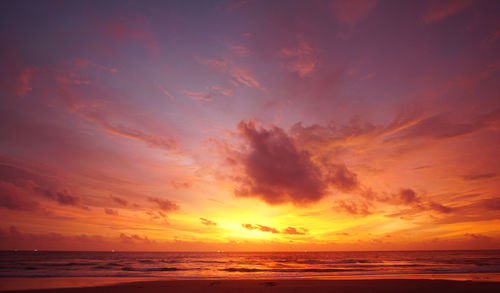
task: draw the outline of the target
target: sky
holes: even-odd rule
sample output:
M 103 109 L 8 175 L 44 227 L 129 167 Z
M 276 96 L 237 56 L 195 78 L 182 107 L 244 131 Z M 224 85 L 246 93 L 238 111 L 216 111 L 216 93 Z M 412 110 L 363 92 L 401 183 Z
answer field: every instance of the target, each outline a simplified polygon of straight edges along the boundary
M 0 12 L 0 249 L 187 251 L 249 251 L 469 249 L 500 249 L 500 2 L 493 0 L 411 1 L 407 0 L 297 1 L 5 1 Z

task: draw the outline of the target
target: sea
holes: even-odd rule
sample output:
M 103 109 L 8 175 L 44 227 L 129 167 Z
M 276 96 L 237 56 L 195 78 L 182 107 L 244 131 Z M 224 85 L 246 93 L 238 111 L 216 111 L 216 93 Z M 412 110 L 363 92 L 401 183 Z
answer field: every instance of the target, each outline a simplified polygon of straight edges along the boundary
M 13 289 L 6 284 L 16 284 L 16 280 L 39 280 L 30 284 L 45 284 L 44 280 L 72 280 L 72 284 L 82 279 L 86 283 L 96 283 L 100 280 L 111 280 L 125 282 L 129 280 L 204 279 L 282 279 L 304 278 L 325 279 L 369 279 L 392 278 L 410 278 L 500 281 L 500 250 L 483 250 L 469 251 L 367 251 L 345 252 L 160 252 L 81 252 L 59 251 L 0 251 L 0 283 L 5 283 L 0 289 Z M 44 287 L 33 285 L 29 288 Z

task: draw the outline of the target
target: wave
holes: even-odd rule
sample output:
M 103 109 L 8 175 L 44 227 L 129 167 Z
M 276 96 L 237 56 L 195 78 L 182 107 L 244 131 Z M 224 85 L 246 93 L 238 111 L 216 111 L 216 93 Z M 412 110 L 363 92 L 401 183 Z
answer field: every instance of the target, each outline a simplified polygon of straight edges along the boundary
M 127 267 L 123 267 L 122 270 L 125 271 L 136 271 L 145 272 L 164 271 L 177 271 L 182 270 L 182 269 L 174 267 L 167 267 L 149 268 L 139 268 Z
M 243 268 L 223 268 L 225 269 L 220 269 L 221 271 L 232 272 L 323 272 L 321 273 L 328 272 L 337 272 L 358 271 L 363 271 L 361 270 L 344 269 L 322 268 L 309 268 L 293 269 L 295 268 L 285 269 L 282 268 L 278 269 L 265 269 Z
M 78 266 L 90 266 L 97 265 L 97 263 L 87 262 L 79 262 L 81 263 L 75 262 L 70 262 L 66 263 L 46 263 L 40 264 L 44 266 L 57 267 L 61 267 Z

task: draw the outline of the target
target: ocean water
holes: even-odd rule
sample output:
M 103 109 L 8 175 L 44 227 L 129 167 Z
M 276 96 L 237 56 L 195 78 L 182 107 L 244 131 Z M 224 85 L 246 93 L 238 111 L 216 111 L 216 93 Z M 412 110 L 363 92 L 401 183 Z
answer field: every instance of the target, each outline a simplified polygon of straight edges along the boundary
M 138 279 L 136 278 L 189 279 L 243 278 L 363 278 L 403 278 L 412 277 L 454 279 L 477 279 L 500 280 L 500 250 L 490 251 L 425 251 L 383 252 L 67 252 L 45 251 L 0 251 L 0 282 L 8 278 L 30 278 L 34 277 L 53 278 L 73 278 L 77 277 L 96 278 L 105 277 Z

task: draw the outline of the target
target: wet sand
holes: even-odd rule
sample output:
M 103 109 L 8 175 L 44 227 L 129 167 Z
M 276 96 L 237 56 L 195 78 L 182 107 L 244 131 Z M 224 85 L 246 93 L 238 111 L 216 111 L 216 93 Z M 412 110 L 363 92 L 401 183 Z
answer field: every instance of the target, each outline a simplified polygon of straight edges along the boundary
M 7 291 L 1 292 L 31 292 L 82 293 L 99 292 L 114 293 L 127 293 L 146 292 L 150 293 L 179 292 L 195 292 L 212 293 L 235 292 L 239 293 L 254 292 L 271 292 L 275 293 L 288 292 L 334 292 L 338 293 L 347 292 L 399 292 L 440 293 L 451 292 L 455 293 L 468 292 L 500 292 L 500 282 L 459 281 L 439 280 L 393 279 L 365 280 L 316 280 L 304 279 L 286 280 L 280 279 L 278 280 L 183 280 L 153 281 L 125 283 L 92 287 L 74 288 L 41 289 L 37 290 Z

